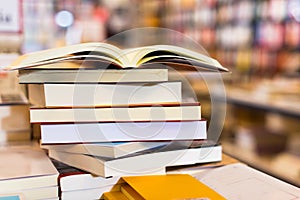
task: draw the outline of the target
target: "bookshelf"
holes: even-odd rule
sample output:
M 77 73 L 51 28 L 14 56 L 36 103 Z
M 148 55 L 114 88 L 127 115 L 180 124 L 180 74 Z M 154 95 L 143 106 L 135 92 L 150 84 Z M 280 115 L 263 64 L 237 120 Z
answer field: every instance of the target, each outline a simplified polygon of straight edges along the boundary
M 234 72 L 234 78 L 239 81 L 246 81 L 253 77 L 262 77 L 271 78 L 277 75 L 295 73 L 299 68 L 299 62 L 296 61 L 299 56 L 299 51 L 300 41 L 299 37 L 300 31 L 300 25 L 292 8 L 300 5 L 295 1 L 274 0 L 254 1 L 247 0 L 235 1 L 207 0 L 209 1 L 166 1 L 165 5 L 166 11 L 162 19 L 166 27 L 182 32 L 201 44 L 208 51 L 210 55 L 217 58 L 222 63 Z
M 203 46 L 211 56 L 216 58 L 233 72 L 229 79 L 224 78 L 227 96 L 227 113 L 221 141 L 231 141 L 224 146 L 224 151 L 260 169 L 279 177 L 283 177 L 291 182 L 299 184 L 298 175 L 296 164 L 300 160 L 295 143 L 299 140 L 299 88 L 292 86 L 298 84 L 299 70 L 300 24 L 293 7 L 299 7 L 299 2 L 294 1 L 274 0 L 253 1 L 249 0 L 233 1 L 212 0 L 200 1 L 166 1 L 164 6 L 166 10 L 162 18 L 163 24 L 169 28 L 184 33 Z M 286 153 L 294 158 L 297 162 L 289 162 L 292 168 L 296 168 L 294 179 L 284 170 L 275 172 L 263 156 L 259 154 L 245 159 L 242 154 L 236 142 L 237 133 L 240 126 L 253 128 L 258 126 L 262 128 L 267 127 L 276 127 L 285 132 L 288 141 Z M 202 87 L 198 80 L 191 79 L 192 85 L 203 105 L 209 105 L 210 99 L 207 89 Z M 278 165 L 284 166 L 284 159 L 280 158 L 281 153 L 276 153 Z M 202 112 L 209 120 L 210 112 L 210 107 Z M 275 92 L 276 88 L 281 88 L 281 92 Z M 179 38 L 173 37 L 174 42 Z

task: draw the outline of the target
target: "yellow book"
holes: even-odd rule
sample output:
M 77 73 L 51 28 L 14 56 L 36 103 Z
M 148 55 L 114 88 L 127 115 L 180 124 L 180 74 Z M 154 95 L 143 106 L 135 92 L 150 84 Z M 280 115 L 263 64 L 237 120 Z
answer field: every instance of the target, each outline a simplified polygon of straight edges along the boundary
M 110 192 L 104 193 L 102 197 L 101 198 L 101 199 L 106 200 L 128 200 L 128 198 L 120 191 L 113 191 L 115 192 Z
M 127 200 L 142 200 L 144 199 L 138 192 L 133 189 L 130 185 L 125 184 L 120 187 L 120 191 L 129 199 Z
M 105 193 L 106 196 L 113 192 L 120 191 L 126 196 L 128 200 L 134 199 L 135 200 L 145 199 L 150 200 L 164 199 L 165 200 L 179 200 L 197 198 L 205 199 L 210 200 L 221 200 L 226 199 L 215 191 L 191 176 L 187 174 L 169 174 L 167 175 L 139 176 L 123 177 L 119 181 L 109 193 Z

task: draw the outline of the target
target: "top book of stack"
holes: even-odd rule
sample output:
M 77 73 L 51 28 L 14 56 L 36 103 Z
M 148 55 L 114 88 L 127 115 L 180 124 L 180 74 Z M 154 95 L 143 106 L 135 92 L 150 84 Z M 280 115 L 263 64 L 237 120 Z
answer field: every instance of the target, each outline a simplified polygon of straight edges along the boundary
M 172 45 L 156 45 L 125 49 L 121 49 L 113 45 L 106 43 L 93 43 L 84 43 L 62 47 L 50 49 L 23 55 L 18 58 L 9 66 L 4 69 L 9 70 L 19 70 L 19 83 L 43 83 L 90 82 L 158 82 L 167 81 L 168 77 L 168 66 L 175 70 L 186 71 L 227 72 L 229 71 L 216 60 L 210 57 L 188 49 Z

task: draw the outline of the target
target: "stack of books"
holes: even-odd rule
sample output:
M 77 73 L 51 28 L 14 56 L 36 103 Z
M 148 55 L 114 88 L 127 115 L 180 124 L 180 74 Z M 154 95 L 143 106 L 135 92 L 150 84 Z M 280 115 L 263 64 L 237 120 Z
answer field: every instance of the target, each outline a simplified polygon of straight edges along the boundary
M 0 161 L 1 165 L 0 178 L 0 194 L 1 198 L 14 199 L 24 199 L 28 200 L 49 199 L 53 200 L 58 199 L 59 195 L 59 191 L 57 179 L 58 179 L 59 173 L 46 154 L 43 150 L 41 150 L 37 144 L 18 144 L 19 145 L 14 144 L 13 146 L 7 145 L 0 147 Z
M 158 45 L 132 49 L 121 50 L 114 46 L 104 43 L 88 43 L 64 47 L 23 55 L 13 63 L 10 69 L 19 70 L 19 83 L 28 84 L 29 100 L 34 105 L 30 109 L 30 117 L 31 123 L 40 124 L 41 134 L 41 146 L 48 150 L 50 157 L 57 161 L 84 171 L 90 181 L 100 181 L 105 189 L 99 189 L 101 184 L 96 188 L 76 188 L 78 194 L 71 197 L 75 200 L 81 190 L 95 189 L 96 193 L 93 198 L 99 198 L 105 190 L 111 187 L 108 182 L 113 183 L 120 176 L 128 175 L 165 174 L 167 167 L 220 161 L 222 154 L 221 146 L 207 140 L 207 133 L 206 120 L 201 117 L 201 106 L 199 102 L 184 102 L 182 98 L 182 86 L 180 81 L 168 81 L 168 70 L 166 66 L 181 70 L 227 71 L 216 60 L 189 50 L 175 46 L 165 45 Z M 91 174 L 101 177 L 100 179 L 92 179 Z

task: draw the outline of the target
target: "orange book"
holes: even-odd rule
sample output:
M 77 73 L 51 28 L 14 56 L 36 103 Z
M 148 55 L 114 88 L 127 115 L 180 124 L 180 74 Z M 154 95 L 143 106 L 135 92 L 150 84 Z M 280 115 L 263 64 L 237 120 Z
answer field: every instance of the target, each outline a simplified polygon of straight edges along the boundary
M 123 177 L 119 181 L 112 189 L 110 192 L 104 193 L 103 196 L 108 197 L 113 195 L 111 194 L 122 193 L 129 200 L 141 200 L 145 199 L 150 200 L 162 199 L 167 200 L 176 200 L 192 198 L 200 198 L 214 200 L 221 200 L 226 199 L 215 191 L 188 174 L 168 174 L 166 175 L 140 176 Z M 105 198 L 109 200 L 114 198 Z

